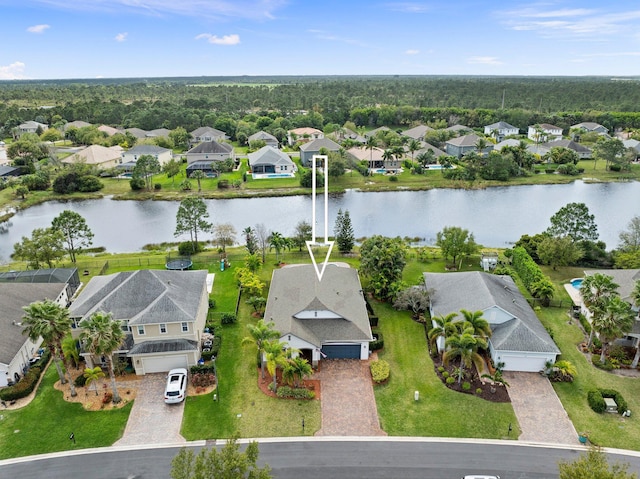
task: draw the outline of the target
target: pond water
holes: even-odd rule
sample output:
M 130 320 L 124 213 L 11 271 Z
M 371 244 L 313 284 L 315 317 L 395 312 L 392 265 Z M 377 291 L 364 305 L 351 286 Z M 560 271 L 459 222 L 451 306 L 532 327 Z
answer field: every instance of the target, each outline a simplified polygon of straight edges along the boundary
M 543 232 L 549 225 L 549 218 L 568 202 L 584 202 L 595 217 L 600 237 L 610 250 L 617 246 L 619 233 L 634 215 L 640 215 L 640 182 L 590 184 L 578 181 L 567 185 L 535 185 L 492 188 L 481 190 L 436 189 L 427 191 L 403 191 L 368 193 L 350 191 L 329 198 L 328 231 L 331 236 L 338 209 L 349 211 L 356 237 L 364 237 L 376 234 L 417 238 L 427 245 L 435 241 L 436 233 L 446 226 L 460 226 L 474 233 L 477 242 L 485 246 L 506 247 L 523 235 Z M 174 241 L 175 222 L 179 201 L 120 201 L 104 198 L 74 202 L 49 202 L 21 211 L 8 222 L 0 225 L 0 262 L 7 262 L 15 244 L 24 236 L 29 236 L 34 228 L 50 226 L 52 219 L 66 209 L 76 211 L 84 217 L 94 234 L 94 246 L 104 246 L 110 252 L 138 251 L 146 244 Z M 232 223 L 239 234 L 246 227 L 262 223 L 270 230 L 289 236 L 293 234 L 297 223 L 303 220 L 311 221 L 311 196 L 306 196 L 206 200 L 211 223 Z M 318 203 L 318 218 L 324 219 L 323 205 Z M 316 232 L 324 234 L 324 224 L 318 223 Z M 201 237 L 206 239 L 211 236 L 206 234 Z

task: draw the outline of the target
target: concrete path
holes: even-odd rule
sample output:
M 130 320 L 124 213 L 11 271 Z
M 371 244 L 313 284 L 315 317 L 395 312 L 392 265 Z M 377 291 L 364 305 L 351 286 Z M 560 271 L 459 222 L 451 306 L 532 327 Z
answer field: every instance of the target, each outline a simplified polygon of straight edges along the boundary
M 114 446 L 177 443 L 187 442 L 180 434 L 180 430 L 184 411 L 184 401 L 178 404 L 168 405 L 164 403 L 164 390 L 166 383 L 166 373 L 148 374 L 137 381 L 137 394 L 122 438 L 116 442 Z
M 321 398 L 322 426 L 315 436 L 383 436 L 387 434 L 380 428 L 372 382 L 369 370 L 368 361 L 352 360 L 323 360 L 319 371 L 313 375 L 313 379 L 319 379 L 321 384 Z
M 509 371 L 504 373 L 504 377 L 510 385 L 508 389 L 512 404 L 522 432 L 518 440 L 542 443 L 569 444 L 573 445 L 579 444 L 577 432 L 563 407 L 550 382 L 547 378 L 538 373 L 514 372 Z

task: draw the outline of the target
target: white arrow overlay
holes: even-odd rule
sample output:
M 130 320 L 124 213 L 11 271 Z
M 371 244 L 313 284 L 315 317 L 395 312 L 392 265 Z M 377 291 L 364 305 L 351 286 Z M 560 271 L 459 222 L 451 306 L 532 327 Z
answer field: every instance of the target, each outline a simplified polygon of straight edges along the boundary
M 329 241 L 328 236 L 328 156 L 324 155 L 313 155 L 312 160 L 312 240 L 305 241 L 319 281 L 321 281 L 335 241 Z M 324 187 L 324 242 L 317 241 L 316 232 L 316 201 L 317 197 L 316 180 L 316 168 L 318 159 L 323 161 Z M 320 270 L 313 251 L 314 246 L 329 247 Z

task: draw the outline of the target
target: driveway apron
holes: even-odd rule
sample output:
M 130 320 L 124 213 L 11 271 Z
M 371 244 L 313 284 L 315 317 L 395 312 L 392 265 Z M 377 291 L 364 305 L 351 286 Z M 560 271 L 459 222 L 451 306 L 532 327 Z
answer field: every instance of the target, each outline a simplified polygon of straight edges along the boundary
M 180 431 L 184 409 L 184 402 L 169 405 L 164 403 L 164 390 L 166 382 L 166 374 L 147 374 L 140 380 L 136 397 L 122 438 L 115 443 L 116 446 L 129 445 L 165 444 L 185 443 L 185 439 L 180 435 Z
M 367 361 L 336 359 L 336 360 L 322 360 L 320 371 L 315 373 L 313 379 L 319 379 L 321 387 L 321 399 L 322 427 L 315 435 L 320 436 L 383 436 L 387 434 L 380 428 L 372 382 Z
M 514 411 L 518 420 L 522 432 L 518 440 L 540 443 L 568 444 L 574 445 L 579 443 L 577 432 L 563 407 L 550 382 L 546 377 L 538 373 L 518 372 L 509 371 L 504 373 L 504 377 L 509 384 L 509 393 Z

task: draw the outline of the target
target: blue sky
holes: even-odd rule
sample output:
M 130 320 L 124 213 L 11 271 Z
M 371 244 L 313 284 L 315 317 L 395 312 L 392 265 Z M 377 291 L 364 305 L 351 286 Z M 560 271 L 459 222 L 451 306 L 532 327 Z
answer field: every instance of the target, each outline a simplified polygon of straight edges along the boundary
M 0 79 L 40 79 L 182 76 L 256 75 L 446 74 L 455 75 L 588 75 L 625 76 L 640 75 L 640 3 L 628 0 L 565 0 L 534 2 L 519 1 L 453 0 L 445 1 L 305 0 L 0 0 L 1 36 Z

